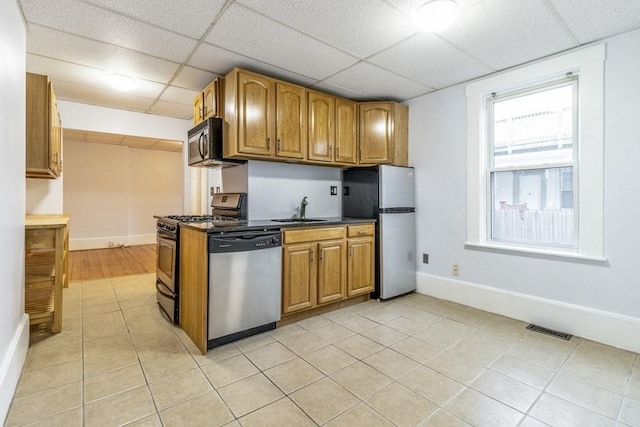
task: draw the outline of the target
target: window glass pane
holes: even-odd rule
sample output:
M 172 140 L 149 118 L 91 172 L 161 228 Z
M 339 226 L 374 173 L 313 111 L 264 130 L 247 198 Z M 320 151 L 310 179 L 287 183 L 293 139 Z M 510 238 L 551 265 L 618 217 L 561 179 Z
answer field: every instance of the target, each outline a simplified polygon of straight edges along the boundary
M 573 93 L 574 85 L 570 83 L 566 85 L 493 102 L 493 145 L 494 167 L 516 167 L 569 162 L 573 161 L 573 139 L 574 119 L 573 106 L 574 98 Z
M 492 198 L 491 227 L 491 239 L 496 240 L 532 244 L 573 247 L 574 243 L 573 167 L 562 167 L 564 168 L 526 169 L 491 173 Z

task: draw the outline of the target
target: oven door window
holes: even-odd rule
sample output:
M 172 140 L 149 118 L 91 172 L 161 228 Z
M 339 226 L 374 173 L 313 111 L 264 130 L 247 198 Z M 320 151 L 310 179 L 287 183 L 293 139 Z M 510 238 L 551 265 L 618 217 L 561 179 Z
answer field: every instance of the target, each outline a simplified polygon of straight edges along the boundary
M 157 275 L 160 280 L 172 290 L 174 290 L 175 277 L 176 271 L 176 241 L 158 237 L 157 242 Z

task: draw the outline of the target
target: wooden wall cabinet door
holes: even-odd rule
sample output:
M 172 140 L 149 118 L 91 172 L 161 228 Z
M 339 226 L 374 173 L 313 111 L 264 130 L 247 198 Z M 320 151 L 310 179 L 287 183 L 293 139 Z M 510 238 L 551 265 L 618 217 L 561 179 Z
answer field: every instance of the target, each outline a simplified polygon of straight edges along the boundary
M 62 125 L 52 84 L 47 76 L 27 73 L 26 78 L 26 178 L 56 178 L 60 176 L 62 169 Z
M 285 314 L 312 307 L 316 304 L 315 292 L 316 288 L 317 263 L 316 258 L 316 249 L 317 245 L 312 243 L 306 243 L 293 245 L 283 247 L 283 294 L 282 313 Z
M 344 240 L 338 241 L 318 242 L 319 265 L 318 263 L 318 290 L 317 303 L 320 304 L 339 301 L 345 298 L 346 270 L 346 255 L 345 250 L 346 246 Z
M 237 149 L 239 153 L 269 156 L 273 155 L 275 147 L 274 134 L 274 85 L 273 80 L 253 73 L 238 71 L 237 80 L 237 112 L 238 116 Z
M 194 127 L 200 123 L 204 120 L 204 97 L 201 91 L 193 100 L 193 121 Z
M 216 78 L 204 88 L 202 95 L 203 95 L 204 105 L 204 109 L 203 120 L 211 117 L 217 117 L 221 115 L 222 93 L 220 87 L 223 83 L 224 80 L 221 78 Z
M 341 98 L 335 98 L 335 162 L 345 164 L 356 164 L 357 142 L 358 127 L 357 126 L 357 103 Z
M 367 102 L 359 104 L 359 164 L 389 164 L 404 166 L 408 166 L 408 106 L 393 102 Z
M 307 109 L 306 90 L 301 87 L 277 81 L 276 84 L 276 127 L 277 137 L 276 156 L 297 159 L 304 159 L 307 141 Z
M 308 123 L 309 134 L 308 139 L 307 159 L 311 160 L 332 163 L 334 159 L 333 149 L 334 145 L 334 97 L 318 92 L 308 91 L 308 108 L 309 110 Z
M 391 163 L 391 157 L 389 152 L 392 145 L 392 139 L 393 125 L 391 107 L 390 103 L 363 103 L 359 105 L 359 142 L 360 153 L 359 164 L 378 164 Z

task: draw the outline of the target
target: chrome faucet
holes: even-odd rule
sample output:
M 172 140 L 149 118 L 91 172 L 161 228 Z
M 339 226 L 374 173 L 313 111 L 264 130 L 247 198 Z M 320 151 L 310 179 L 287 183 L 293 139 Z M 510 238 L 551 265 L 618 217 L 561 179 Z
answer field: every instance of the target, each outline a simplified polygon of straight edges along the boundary
M 306 195 L 302 200 L 300 205 L 299 218 L 302 220 L 306 219 L 305 218 L 305 213 L 306 207 L 308 204 Z

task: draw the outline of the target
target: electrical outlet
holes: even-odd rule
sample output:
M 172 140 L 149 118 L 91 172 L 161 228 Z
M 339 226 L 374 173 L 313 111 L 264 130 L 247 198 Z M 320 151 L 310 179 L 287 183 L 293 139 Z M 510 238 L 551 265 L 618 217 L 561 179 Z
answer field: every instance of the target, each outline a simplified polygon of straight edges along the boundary
M 425 253 L 423 253 L 423 262 L 424 264 L 428 264 L 429 262 L 429 255 Z
M 338 194 L 338 187 L 336 186 L 330 186 L 330 195 L 334 196 Z
M 455 264 L 453 264 L 452 267 L 452 275 L 455 276 L 459 276 L 460 272 L 459 269 L 459 265 Z

